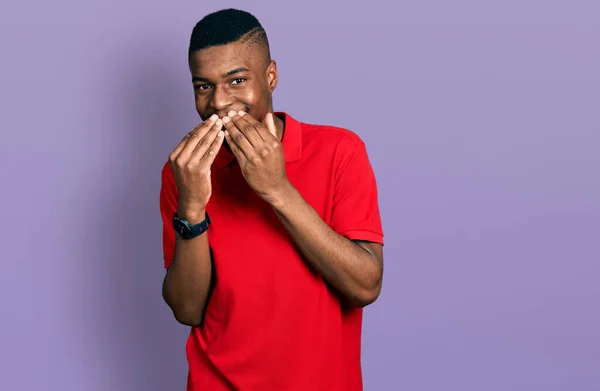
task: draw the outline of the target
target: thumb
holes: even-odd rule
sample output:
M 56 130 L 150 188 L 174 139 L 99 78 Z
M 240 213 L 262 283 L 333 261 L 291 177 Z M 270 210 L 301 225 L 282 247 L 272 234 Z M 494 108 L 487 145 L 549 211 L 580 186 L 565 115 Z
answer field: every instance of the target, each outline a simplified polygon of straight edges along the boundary
M 274 116 L 273 113 L 267 113 L 265 117 L 265 124 L 268 130 L 273 136 L 277 138 L 277 131 L 274 120 Z

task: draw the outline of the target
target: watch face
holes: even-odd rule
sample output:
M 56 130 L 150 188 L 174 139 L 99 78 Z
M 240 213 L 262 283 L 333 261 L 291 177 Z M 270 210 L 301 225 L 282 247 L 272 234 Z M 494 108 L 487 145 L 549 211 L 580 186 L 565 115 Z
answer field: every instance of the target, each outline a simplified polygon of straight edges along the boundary
M 182 237 L 183 238 L 188 238 L 190 234 L 190 230 L 188 226 L 178 219 L 173 219 L 173 224 L 174 228 L 178 235 Z

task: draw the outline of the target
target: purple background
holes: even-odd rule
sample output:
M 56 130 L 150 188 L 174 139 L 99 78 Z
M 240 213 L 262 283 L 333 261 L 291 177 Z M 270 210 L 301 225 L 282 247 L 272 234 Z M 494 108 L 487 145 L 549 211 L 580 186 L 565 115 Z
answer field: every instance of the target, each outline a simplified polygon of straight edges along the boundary
M 387 243 L 384 287 L 381 298 L 365 311 L 363 359 L 365 390 L 458 391 L 600 390 L 600 31 L 598 2 L 508 1 L 436 1 L 402 2 L 371 1 L 350 7 L 347 1 L 261 2 L 246 8 L 257 15 L 268 31 L 281 80 L 275 95 L 275 106 L 303 121 L 350 127 L 366 141 L 379 182 L 381 207 Z M 0 9 L 0 45 L 2 250 L 0 348 L 1 390 L 122 391 L 184 390 L 186 377 L 185 340 L 189 330 L 176 323 L 160 295 L 163 269 L 158 201 L 161 166 L 180 137 L 198 122 L 185 53 L 193 24 L 207 12 L 228 6 L 245 6 L 250 2 L 148 1 L 118 0 L 3 2 Z

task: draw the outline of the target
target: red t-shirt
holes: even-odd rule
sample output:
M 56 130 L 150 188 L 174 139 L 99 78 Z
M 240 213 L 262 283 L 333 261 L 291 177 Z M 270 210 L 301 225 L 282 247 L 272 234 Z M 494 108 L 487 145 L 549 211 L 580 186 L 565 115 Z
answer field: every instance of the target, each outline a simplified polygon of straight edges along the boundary
M 214 259 L 216 283 L 206 309 L 203 326 L 191 328 L 186 349 L 189 364 L 188 391 L 219 391 L 223 390 L 260 391 L 362 391 L 362 378 L 360 361 L 362 309 L 345 307 L 299 251 L 270 206 L 259 198 L 245 182 L 234 156 L 222 147 L 212 167 L 213 191 L 207 210 L 212 222 L 207 233 Z M 378 203 L 377 185 L 365 146 L 359 137 L 351 131 L 337 127 L 300 123 L 285 112 L 276 114 L 285 121 L 283 144 L 287 175 L 291 183 L 332 229 L 351 240 L 365 240 L 383 244 L 383 235 Z M 162 172 L 160 206 L 163 223 L 164 266 L 168 268 L 173 256 L 176 237 L 170 221 L 177 208 L 177 190 L 170 167 L 166 164 Z

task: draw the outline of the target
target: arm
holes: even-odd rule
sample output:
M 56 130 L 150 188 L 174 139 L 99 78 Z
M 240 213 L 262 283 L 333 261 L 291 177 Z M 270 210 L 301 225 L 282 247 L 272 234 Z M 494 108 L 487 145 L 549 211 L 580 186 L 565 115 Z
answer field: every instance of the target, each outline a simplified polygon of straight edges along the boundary
M 221 130 L 222 123 L 214 117 L 190 131 L 170 155 L 169 162 L 163 169 L 160 197 L 160 206 L 163 225 L 163 246 L 165 265 L 167 272 L 162 284 L 162 294 L 165 301 L 172 311 L 177 321 L 185 325 L 198 326 L 202 324 L 204 310 L 210 293 L 213 271 L 210 248 L 206 232 L 192 239 L 182 239 L 176 235 L 170 222 L 176 210 L 180 216 L 194 225 L 204 220 L 206 207 L 212 192 L 210 177 L 210 168 L 218 151 L 222 145 L 223 137 Z
M 208 298 L 212 280 L 211 276 L 212 270 L 210 249 L 206 233 L 192 239 L 183 240 L 178 237 L 175 241 L 174 256 L 163 281 L 162 292 L 163 298 L 172 311 L 174 316 L 179 323 L 190 326 L 199 326 L 202 322 L 205 306 Z M 191 224 L 196 224 L 203 220 L 204 212 L 195 216 L 188 213 L 181 213 L 182 217 L 187 219 Z
M 307 259 L 323 277 L 327 281 L 343 295 L 352 306 L 363 307 L 369 305 L 377 299 L 381 290 L 383 270 L 382 244 L 377 243 L 358 241 L 354 242 L 339 234 L 329 227 L 290 183 L 272 205 L 280 220 Z
M 233 112 L 223 119 L 227 130 L 225 135 L 239 163 L 245 179 L 258 195 L 272 206 L 278 217 L 304 255 L 328 283 L 340 292 L 352 306 L 364 307 L 376 300 L 381 290 L 383 270 L 383 259 L 382 250 L 383 236 L 380 220 L 375 177 L 370 164 L 364 144 L 359 140 L 345 140 L 339 150 L 332 214 L 329 226 L 303 198 L 287 178 L 282 144 L 278 138 L 273 115 L 267 114 L 264 125 L 247 114 Z

